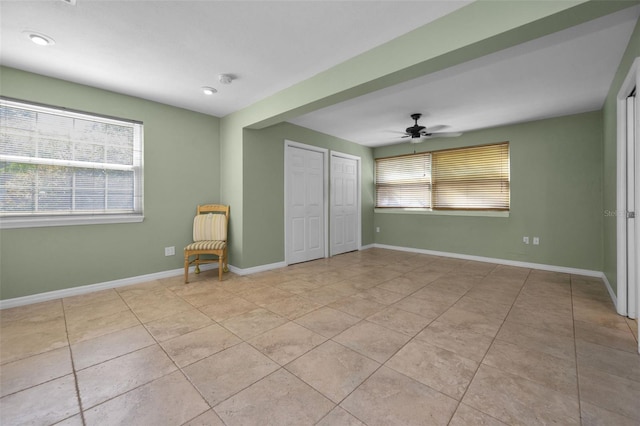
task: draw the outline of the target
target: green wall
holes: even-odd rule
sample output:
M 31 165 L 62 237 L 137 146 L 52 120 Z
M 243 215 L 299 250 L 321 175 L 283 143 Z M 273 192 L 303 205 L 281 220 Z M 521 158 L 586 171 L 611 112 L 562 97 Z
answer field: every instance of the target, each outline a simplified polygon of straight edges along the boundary
M 243 127 L 234 116 L 228 116 L 220 120 L 220 192 L 221 202 L 230 206 L 230 215 L 228 232 L 229 244 L 228 251 L 229 263 L 235 266 L 243 265 L 243 250 L 242 239 L 243 231 L 242 224 L 244 211 L 243 206 Z
M 612 212 L 617 211 L 616 192 L 617 180 L 616 176 L 617 170 L 617 96 L 623 82 L 627 75 L 634 60 L 640 56 L 640 22 L 636 26 L 611 86 L 603 108 L 603 125 L 604 129 L 603 156 L 603 209 Z M 617 293 L 617 232 L 615 215 L 605 215 L 603 222 L 603 231 L 604 261 L 603 270 L 613 290 Z
M 516 2 L 496 2 L 482 1 L 474 2 L 447 15 L 319 73 L 240 110 L 221 118 L 220 128 L 221 158 L 221 200 L 231 205 L 230 244 L 230 262 L 239 267 L 250 267 L 258 258 L 249 254 L 244 245 L 252 238 L 243 227 L 247 210 L 245 203 L 248 198 L 243 193 L 250 185 L 243 181 L 246 177 L 244 160 L 248 158 L 245 154 L 244 129 L 264 129 L 300 115 L 437 71 L 570 27 L 633 5 L 627 1 L 592 1 L 582 0 L 547 2 L 525 0 Z
M 373 226 L 380 227 L 380 233 L 376 233 L 376 243 L 430 250 L 586 269 L 600 271 L 602 267 L 602 153 L 601 146 L 602 124 L 600 111 L 472 132 L 455 139 L 437 139 L 415 145 L 404 144 L 374 149 L 374 158 L 410 153 L 415 148 L 418 152 L 440 149 L 510 141 L 511 209 L 509 217 L 450 216 L 431 214 L 375 213 Z M 540 236 L 540 246 L 522 244 L 522 236 Z
M 233 264 L 244 268 L 285 261 L 284 220 L 284 139 L 361 157 L 361 175 L 362 245 L 373 244 L 373 162 L 371 149 L 351 142 L 287 123 L 283 123 L 261 130 L 244 130 L 243 160 L 244 168 L 244 218 L 243 265 Z
M 218 202 L 220 197 L 219 138 L 219 119 L 214 117 L 102 90 L 37 75 L 9 68 L 0 68 L 0 93 L 5 96 L 68 108 L 143 121 L 144 125 L 144 219 L 143 223 L 66 226 L 38 228 L 10 229 L 0 231 L 0 299 L 6 299 L 171 270 L 183 266 L 182 248 L 191 240 L 192 220 L 197 203 Z M 176 246 L 176 256 L 164 257 L 165 246 Z
M 288 139 L 362 156 L 362 244 L 380 243 L 599 270 L 604 270 L 615 285 L 615 225 L 602 217 L 603 208 L 611 209 L 615 188 L 615 150 L 611 144 L 611 100 L 606 104 L 604 115 L 595 113 L 476 132 L 449 143 L 469 145 L 507 140 L 512 141 L 512 211 L 509 218 L 436 216 L 373 213 L 373 177 L 372 150 L 288 124 L 280 124 L 283 120 L 463 62 L 631 6 L 635 2 L 578 0 L 563 2 L 501 2 L 475 2 L 455 12 L 220 119 L 148 101 L 6 68 L 0 70 L 0 93 L 6 96 L 143 121 L 145 125 L 145 219 L 143 223 L 8 230 L 0 231 L 0 298 L 4 299 L 180 268 L 182 256 L 164 257 L 163 247 L 172 245 L 179 249 L 189 241 L 192 214 L 197 203 L 219 201 L 231 205 L 230 240 L 230 263 L 243 269 L 284 260 L 283 187 L 283 139 Z M 638 55 L 637 30 L 615 81 L 625 74 L 631 57 Z M 542 243 L 539 247 L 521 245 L 521 235 L 540 236 Z M 377 156 L 403 152 L 408 145 L 374 150 Z M 553 181 L 560 176 L 566 179 L 560 185 Z M 375 226 L 381 226 L 380 234 L 372 233 Z M 446 143 L 432 140 L 432 146 Z

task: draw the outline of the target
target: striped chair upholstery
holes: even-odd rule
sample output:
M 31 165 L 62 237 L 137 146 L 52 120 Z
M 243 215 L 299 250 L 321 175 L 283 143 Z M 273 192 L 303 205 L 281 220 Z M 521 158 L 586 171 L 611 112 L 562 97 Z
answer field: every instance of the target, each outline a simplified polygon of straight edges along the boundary
M 197 209 L 197 213 L 193 221 L 193 242 L 184 248 L 185 264 L 185 283 L 188 283 L 188 266 L 195 263 L 195 274 L 200 272 L 199 264 L 218 262 L 219 276 L 219 280 L 222 281 L 222 273 L 228 271 L 227 242 L 227 231 L 229 215 L 229 206 L 221 205 L 200 205 Z M 211 258 L 209 257 L 201 258 L 200 255 L 212 255 L 217 257 Z M 190 256 L 195 256 L 195 260 L 190 260 Z
M 219 241 L 200 241 L 189 244 L 184 250 L 218 250 L 223 249 L 226 245 L 226 241 L 222 241 L 218 240 Z
M 204 241 L 226 241 L 227 233 L 226 215 L 209 213 L 195 216 L 193 227 L 193 239 L 195 242 Z

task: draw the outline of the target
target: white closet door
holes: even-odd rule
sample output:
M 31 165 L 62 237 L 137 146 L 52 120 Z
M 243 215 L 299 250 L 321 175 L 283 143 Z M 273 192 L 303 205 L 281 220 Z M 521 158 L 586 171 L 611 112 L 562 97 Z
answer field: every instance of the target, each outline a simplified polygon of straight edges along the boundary
M 336 255 L 358 249 L 360 221 L 359 212 L 359 191 L 359 162 L 354 158 L 349 158 L 332 154 L 331 162 L 331 254 Z
M 287 180 L 287 247 L 289 264 L 302 262 L 325 257 L 324 176 L 324 153 L 291 146 L 287 146 L 288 175 Z

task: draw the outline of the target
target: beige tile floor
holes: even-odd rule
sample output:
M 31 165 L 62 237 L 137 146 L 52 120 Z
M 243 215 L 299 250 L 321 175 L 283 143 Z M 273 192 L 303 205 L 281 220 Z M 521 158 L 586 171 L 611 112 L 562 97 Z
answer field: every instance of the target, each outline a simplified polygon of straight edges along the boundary
M 541 424 L 640 425 L 640 358 L 637 353 L 637 323 L 618 316 L 600 279 L 377 249 L 371 249 L 244 277 L 226 274 L 223 283 L 217 281 L 217 270 L 204 272 L 185 286 L 178 277 L 0 311 L 0 425 L 50 424 L 71 425 L 462 425 Z

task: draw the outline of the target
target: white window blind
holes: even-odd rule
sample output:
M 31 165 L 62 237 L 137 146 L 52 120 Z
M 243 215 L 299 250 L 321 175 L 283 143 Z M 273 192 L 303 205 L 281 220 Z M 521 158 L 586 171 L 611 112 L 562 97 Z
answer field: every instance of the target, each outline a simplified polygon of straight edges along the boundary
M 142 194 L 142 149 L 143 125 L 139 122 L 115 119 L 1 98 L 0 103 L 0 218 L 54 216 L 141 215 L 143 203 Z
M 499 144 L 439 151 L 386 158 L 376 159 L 376 208 L 426 208 L 436 210 L 510 210 L 510 183 L 509 142 Z
M 509 143 L 500 144 L 441 151 L 435 152 L 432 157 L 433 209 L 484 210 L 508 210 L 510 205 L 509 170 Z
M 381 159 L 376 160 L 376 207 L 396 207 L 431 208 L 431 156 L 428 152 L 419 154 Z

